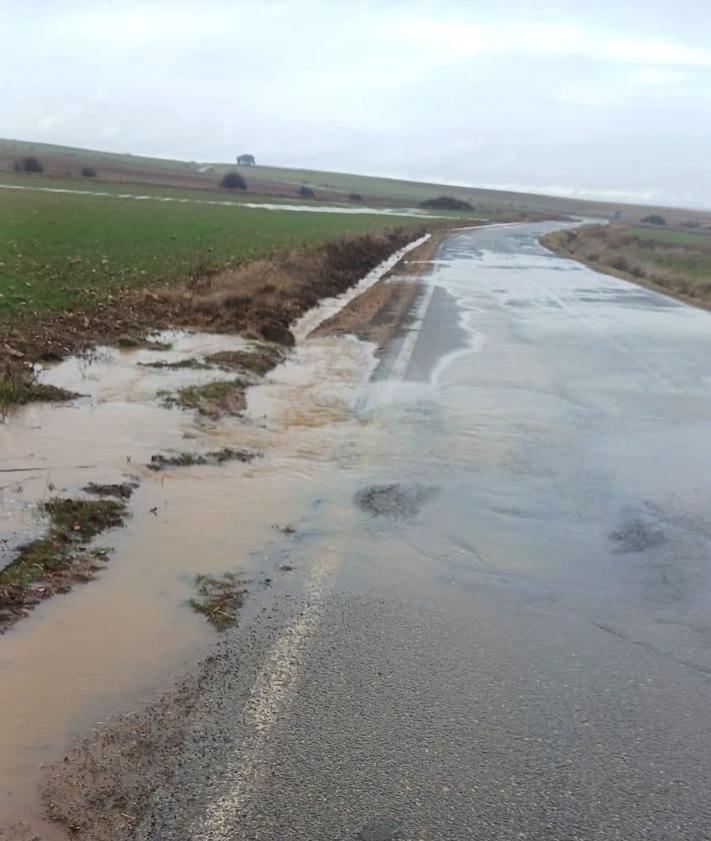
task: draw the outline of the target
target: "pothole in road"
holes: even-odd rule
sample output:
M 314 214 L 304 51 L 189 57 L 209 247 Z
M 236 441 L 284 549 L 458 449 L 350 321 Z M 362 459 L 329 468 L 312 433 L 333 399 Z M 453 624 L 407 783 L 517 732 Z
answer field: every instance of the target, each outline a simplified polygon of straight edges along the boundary
M 382 485 L 372 485 L 358 491 L 355 496 L 355 502 L 361 509 L 374 516 L 380 516 L 395 520 L 404 519 L 413 519 L 427 502 L 435 495 L 437 489 L 431 486 L 413 485 L 409 486 L 398 483 L 393 483 Z
M 624 523 L 621 527 L 610 534 L 610 539 L 617 544 L 617 552 L 624 553 L 642 552 L 661 545 L 666 542 L 666 536 L 662 530 L 649 524 L 638 518 L 634 518 Z

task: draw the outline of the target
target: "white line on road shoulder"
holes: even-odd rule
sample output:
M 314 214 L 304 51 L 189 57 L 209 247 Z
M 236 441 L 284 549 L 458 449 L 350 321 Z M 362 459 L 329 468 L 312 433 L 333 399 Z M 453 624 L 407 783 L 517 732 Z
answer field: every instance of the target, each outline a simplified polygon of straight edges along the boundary
M 271 731 L 287 709 L 294 687 L 300 676 L 304 649 L 318 627 L 327 581 L 336 563 L 332 556 L 320 561 L 313 570 L 307 590 L 307 603 L 301 614 L 287 628 L 274 645 L 251 690 L 245 714 L 246 734 L 239 746 L 239 753 L 224 767 L 222 775 L 225 785 L 225 792 L 209 805 L 204 815 L 191 829 L 189 837 L 198 841 L 227 841 L 234 838 L 235 826 L 241 814 L 248 812 L 258 786 L 265 778 L 269 756 L 268 745 Z

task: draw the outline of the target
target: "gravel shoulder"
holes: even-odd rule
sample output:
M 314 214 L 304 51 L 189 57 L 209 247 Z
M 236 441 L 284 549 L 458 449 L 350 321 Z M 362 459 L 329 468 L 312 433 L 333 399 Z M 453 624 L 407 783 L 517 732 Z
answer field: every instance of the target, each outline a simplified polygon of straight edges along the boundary
M 405 321 L 421 290 L 420 278 L 430 265 L 440 243 L 446 235 L 447 231 L 435 231 L 426 242 L 413 251 L 392 270 L 363 294 L 353 300 L 334 316 L 321 324 L 313 334 L 319 336 L 352 334 L 361 339 L 372 342 L 377 346 L 378 354 L 382 353 Z

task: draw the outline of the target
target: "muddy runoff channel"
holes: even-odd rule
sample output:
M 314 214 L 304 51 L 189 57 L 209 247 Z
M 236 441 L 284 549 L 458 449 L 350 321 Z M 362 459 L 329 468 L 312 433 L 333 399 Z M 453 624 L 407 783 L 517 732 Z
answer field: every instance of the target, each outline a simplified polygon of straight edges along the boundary
M 219 415 L 177 405 L 173 395 L 226 377 L 206 360 L 255 351 L 255 345 L 234 335 L 166 331 L 151 337 L 153 344 L 136 349 L 100 348 L 45 369 L 40 380 L 83 395 L 67 404 L 32 404 L 9 415 L 0 427 L 0 568 L 11 561 L 21 546 L 43 534 L 48 523 L 37 511 L 52 498 L 95 499 L 97 485 L 127 507 L 125 526 L 104 532 L 88 545 L 96 552 L 95 581 L 41 602 L 0 636 L 1 709 L 0 728 L 0 828 L 29 820 L 45 839 L 58 831 L 42 821 L 38 786 L 48 765 L 59 760 L 67 746 L 114 714 L 130 709 L 208 652 L 220 623 L 199 609 L 205 581 L 233 581 L 240 598 L 225 610 L 266 611 L 272 591 L 298 588 L 300 525 L 313 501 L 309 488 L 327 487 L 335 481 L 334 460 L 360 421 L 353 410 L 376 364 L 376 346 L 349 336 L 308 336 L 313 330 L 375 284 L 416 246 L 422 246 L 428 235 L 397 252 L 346 293 L 323 301 L 294 325 L 295 347 L 266 377 L 253 377 L 242 412 Z

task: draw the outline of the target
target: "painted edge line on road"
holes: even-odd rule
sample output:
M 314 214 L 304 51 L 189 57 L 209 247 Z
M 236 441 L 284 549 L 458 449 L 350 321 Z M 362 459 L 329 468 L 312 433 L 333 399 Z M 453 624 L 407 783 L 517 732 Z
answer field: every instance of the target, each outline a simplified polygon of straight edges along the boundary
M 269 741 L 274 727 L 287 711 L 295 686 L 301 675 L 304 651 L 319 625 L 327 582 L 336 564 L 335 557 L 327 556 L 320 561 L 313 570 L 306 592 L 306 605 L 300 614 L 285 630 L 273 646 L 250 691 L 250 698 L 244 711 L 246 733 L 231 760 L 227 762 L 220 776 L 224 783 L 222 792 L 207 807 L 202 817 L 193 824 L 187 836 L 196 841 L 229 841 L 234 838 L 235 828 L 240 816 L 250 812 L 257 790 L 266 777 L 269 758 Z

